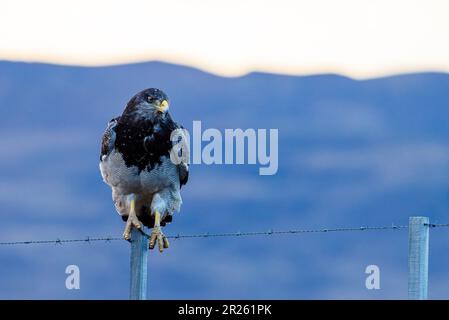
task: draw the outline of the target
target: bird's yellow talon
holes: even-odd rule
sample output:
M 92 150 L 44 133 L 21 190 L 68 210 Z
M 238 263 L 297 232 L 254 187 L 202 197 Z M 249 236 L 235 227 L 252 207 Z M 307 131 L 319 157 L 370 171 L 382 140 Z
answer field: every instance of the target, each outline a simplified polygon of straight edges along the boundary
M 151 236 L 150 237 L 149 245 L 149 249 L 152 249 L 150 250 L 154 249 L 155 245 L 155 241 L 157 236 L 156 235 L 156 234 L 152 232 Z
M 131 197 L 130 204 L 130 209 L 127 221 L 126 222 L 125 230 L 123 236 L 125 240 L 129 241 L 131 237 L 131 231 L 133 227 L 134 227 L 139 230 L 142 228 L 141 222 L 139 220 L 135 212 L 135 199 Z
M 162 236 L 160 232 L 157 237 L 158 244 L 159 250 L 162 254 L 164 248 L 162 238 Z
M 157 243 L 159 251 L 160 252 L 162 253 L 164 249 L 168 248 L 168 242 L 164 234 L 162 233 L 160 225 L 161 217 L 160 213 L 156 211 L 155 214 L 155 221 L 153 229 L 150 238 L 149 248 L 152 249 L 155 247 L 157 241 Z
M 168 237 L 163 237 L 163 246 L 165 249 L 169 248 L 169 242 L 167 238 Z

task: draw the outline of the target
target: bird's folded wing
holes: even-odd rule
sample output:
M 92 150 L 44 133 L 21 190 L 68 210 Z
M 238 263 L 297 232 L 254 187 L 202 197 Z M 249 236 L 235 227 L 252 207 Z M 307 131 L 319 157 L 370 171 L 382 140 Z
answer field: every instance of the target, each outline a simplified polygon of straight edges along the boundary
M 178 143 L 182 143 L 183 147 L 182 149 L 182 153 L 180 156 L 180 164 L 179 162 L 178 167 L 180 186 L 185 185 L 187 184 L 189 176 L 189 167 L 188 163 L 189 159 L 189 142 L 187 137 L 184 133 L 184 127 L 176 123 L 176 129 L 177 129 L 181 130 L 182 134 L 181 133 L 180 137 L 183 141 L 178 141 Z
M 116 137 L 115 128 L 120 117 L 118 117 L 113 119 L 109 122 L 105 131 L 102 138 L 101 148 L 100 161 L 102 160 L 103 156 L 108 155 L 110 154 L 114 147 Z

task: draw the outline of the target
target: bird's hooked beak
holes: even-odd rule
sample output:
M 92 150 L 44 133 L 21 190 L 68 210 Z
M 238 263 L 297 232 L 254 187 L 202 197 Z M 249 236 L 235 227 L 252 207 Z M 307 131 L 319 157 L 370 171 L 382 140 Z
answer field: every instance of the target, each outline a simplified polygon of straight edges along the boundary
M 159 105 L 160 106 L 156 107 L 159 112 L 163 113 L 168 109 L 169 105 L 168 101 L 167 100 L 163 100 Z

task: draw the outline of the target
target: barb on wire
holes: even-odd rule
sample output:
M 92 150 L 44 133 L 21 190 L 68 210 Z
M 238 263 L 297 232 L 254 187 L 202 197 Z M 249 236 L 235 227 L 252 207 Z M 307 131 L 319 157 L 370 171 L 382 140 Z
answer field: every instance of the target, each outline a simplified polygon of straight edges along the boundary
M 386 226 L 375 226 L 371 227 L 367 226 L 353 227 L 329 228 L 309 229 L 274 230 L 249 232 L 243 232 L 211 233 L 207 232 L 198 234 L 182 234 L 168 235 L 167 238 L 174 239 L 201 238 L 233 237 L 262 236 L 285 235 L 304 234 L 319 233 L 342 232 L 378 231 L 407 229 L 408 225 L 397 225 L 394 224 Z M 20 245 L 43 244 L 54 244 L 77 243 L 85 242 L 83 243 L 103 242 L 108 243 L 115 241 L 123 240 L 123 237 L 113 237 L 109 236 L 101 237 L 91 237 L 89 236 L 83 239 L 68 239 L 42 240 L 14 241 L 8 241 L 0 242 L 0 246 L 5 245 Z M 428 224 L 428 226 L 432 228 L 443 227 L 449 227 L 449 223 L 447 224 Z M 143 232 L 144 235 L 149 238 L 149 234 Z

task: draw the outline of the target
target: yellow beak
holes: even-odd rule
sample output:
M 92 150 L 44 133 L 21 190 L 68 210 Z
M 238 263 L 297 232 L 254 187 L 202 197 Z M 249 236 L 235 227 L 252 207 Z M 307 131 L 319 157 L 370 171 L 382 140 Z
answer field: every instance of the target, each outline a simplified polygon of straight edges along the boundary
M 168 101 L 164 100 L 160 103 L 160 104 L 158 108 L 158 111 L 163 112 L 165 112 L 168 108 L 169 106 Z

